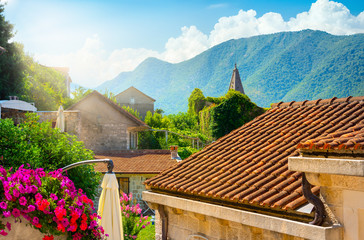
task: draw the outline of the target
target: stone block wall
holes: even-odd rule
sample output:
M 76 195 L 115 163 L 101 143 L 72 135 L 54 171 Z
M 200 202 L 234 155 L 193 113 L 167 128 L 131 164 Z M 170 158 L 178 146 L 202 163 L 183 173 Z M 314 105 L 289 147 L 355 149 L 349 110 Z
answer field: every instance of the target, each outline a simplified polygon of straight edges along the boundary
M 342 239 L 359 240 L 364 238 L 364 177 L 356 176 L 351 176 L 331 174 L 326 174 L 306 173 L 307 177 L 311 184 L 320 186 L 320 194 L 329 208 L 330 213 L 330 217 L 334 217 L 334 221 L 336 220 L 345 227 L 344 228 Z
M 129 192 L 131 192 L 133 196 L 133 200 L 135 200 L 135 203 L 139 203 L 142 209 L 145 210 L 146 208 L 147 207 L 142 199 L 142 192 L 146 190 L 145 185 L 142 183 L 146 180 L 156 175 L 157 174 L 116 174 L 116 177 L 128 177 L 129 179 Z M 101 194 L 102 189 L 101 186 L 101 180 L 98 190 L 98 194 L 95 198 L 94 203 L 95 208 L 98 209 L 99 198 Z
M 130 191 L 133 195 L 133 199 L 136 200 L 136 203 L 139 203 L 144 210 L 146 207 L 143 200 L 142 199 L 142 192 L 146 190 L 145 185 L 142 183 L 146 180 L 156 175 L 157 174 L 124 174 L 122 175 L 117 175 L 117 177 L 128 177 L 129 179 L 129 193 Z
M 65 132 L 75 136 L 80 137 L 81 129 L 81 116 L 80 111 L 74 110 L 76 111 L 64 111 L 65 121 Z M 54 124 L 56 123 L 57 117 L 57 111 L 40 111 L 36 113 L 38 114 L 40 118 L 39 119 L 41 122 L 46 121 L 52 122 Z
M 212 240 L 262 240 L 260 239 L 269 240 L 303 240 L 303 238 L 288 235 L 255 227 L 245 225 L 235 222 L 204 215 L 183 210 L 164 206 L 165 212 L 168 219 L 168 228 L 167 239 L 174 240 L 186 239 L 191 240 L 201 240 L 205 239 Z M 159 213 L 157 210 L 155 223 L 156 233 L 156 240 L 162 240 L 162 224 Z

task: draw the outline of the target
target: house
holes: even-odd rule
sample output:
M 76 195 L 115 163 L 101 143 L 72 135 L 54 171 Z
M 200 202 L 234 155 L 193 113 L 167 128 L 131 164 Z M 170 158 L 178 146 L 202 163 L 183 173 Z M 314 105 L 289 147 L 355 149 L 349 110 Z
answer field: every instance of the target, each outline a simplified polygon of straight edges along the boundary
M 137 132 L 149 128 L 145 123 L 126 111 L 118 105 L 103 95 L 96 91 L 94 91 L 64 111 L 65 119 L 65 131 L 78 137 L 78 139 L 84 142 L 86 147 L 96 152 L 133 149 L 137 148 L 138 137 Z M 51 121 L 55 125 L 57 115 L 57 111 L 51 112 L 38 112 L 41 121 Z
M 79 139 L 84 142 L 86 147 L 96 152 L 112 150 L 120 150 L 133 149 L 137 148 L 137 132 L 149 128 L 145 123 L 126 111 L 108 98 L 96 91 L 94 91 L 70 107 L 66 110 L 76 110 L 80 111 L 81 128 L 79 135 Z
M 239 128 L 224 136 L 188 158 L 156 176 L 145 181 L 148 191 L 143 192 L 143 198 L 156 212 L 156 239 L 307 239 L 342 239 L 343 227 L 340 221 L 335 221 L 336 214 L 340 215 L 345 209 L 334 211 L 331 215 L 326 206 L 320 209 L 320 199 L 312 197 L 308 192 L 318 195 L 320 191 L 320 186 L 302 185 L 302 168 L 289 169 L 288 157 L 299 156 L 300 151 L 296 146 L 301 142 L 328 136 L 337 131 L 352 131 L 352 127 L 359 126 L 363 127 L 364 111 L 364 97 L 351 97 L 338 99 L 334 97 L 331 99 L 273 104 L 271 109 Z M 318 179 L 329 185 L 335 182 L 340 187 L 349 183 L 331 178 L 321 178 L 320 173 Z M 355 189 L 363 189 L 362 179 L 357 183 L 351 182 Z M 362 213 L 361 204 L 357 213 L 361 225 Z M 353 194 L 351 200 L 358 202 L 359 195 Z M 329 192 L 324 197 L 335 199 Z M 330 199 L 326 200 L 330 208 Z M 308 180 L 314 183 L 309 175 Z M 310 204 L 305 196 L 310 200 Z
M 302 142 L 298 145 L 301 154 L 297 157 L 290 157 L 288 165 L 290 169 L 304 172 L 310 183 L 320 186 L 320 193 L 328 208 L 327 215 L 334 216 L 335 223 L 343 225 L 343 232 L 339 239 L 348 239 L 357 240 L 364 239 L 364 141 L 364 122 L 362 119 L 361 122 L 345 130 L 340 130 L 322 137 Z
M 142 205 L 144 205 L 142 198 L 142 193 L 145 189 L 143 182 L 148 179 L 157 175 L 163 170 L 167 169 L 177 163 L 177 149 L 173 145 L 170 150 L 151 149 L 135 150 L 111 151 L 100 153 L 95 156 L 95 159 L 109 159 L 113 160 L 114 166 L 113 170 L 117 178 L 119 186 L 120 194 L 125 193 L 127 194 L 132 193 L 135 199 Z M 95 165 L 95 170 L 102 173 L 106 173 L 107 169 L 103 163 L 100 163 Z
M 115 96 L 117 103 L 121 105 L 122 106 L 128 106 L 138 111 L 142 119 L 144 119 L 148 111 L 149 111 L 154 114 L 154 103 L 156 100 L 145 94 L 139 90 L 132 86 L 120 93 Z
M 15 96 L 10 96 L 10 100 L 0 100 L 0 119 L 8 118 L 12 118 L 15 124 L 20 124 L 21 120 L 25 118 L 25 113 L 29 112 L 33 112 L 37 111 L 37 108 L 33 104 L 20 100 Z

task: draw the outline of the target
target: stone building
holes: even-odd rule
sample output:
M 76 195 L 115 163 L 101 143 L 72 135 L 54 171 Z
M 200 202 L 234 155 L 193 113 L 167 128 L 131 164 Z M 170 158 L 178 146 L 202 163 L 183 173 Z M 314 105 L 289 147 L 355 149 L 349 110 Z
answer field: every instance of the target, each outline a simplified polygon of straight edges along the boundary
M 137 133 L 138 131 L 147 129 L 148 127 L 145 123 L 123 109 L 118 105 L 98 92 L 94 91 L 67 109 L 69 111 L 80 111 L 80 130 L 78 134 L 79 140 L 83 141 L 86 147 L 96 152 L 99 152 L 113 150 L 120 150 L 133 149 L 137 148 Z M 66 130 L 68 124 L 66 120 Z
M 156 239 L 207 239 L 211 240 L 224 239 L 296 239 L 325 239 L 329 240 L 342 239 L 362 239 L 363 233 L 363 153 L 364 97 L 349 97 L 340 99 L 335 98 L 322 100 L 273 104 L 271 109 L 239 128 L 224 136 L 188 158 L 145 182 L 148 191 L 143 192 L 143 198 L 156 212 Z M 316 146 L 336 146 L 344 152 L 331 154 L 325 149 L 321 152 L 324 157 L 314 161 L 300 158 L 292 163 L 288 163 L 288 157 L 300 156 L 300 150 L 296 148 L 299 143 L 306 144 L 308 140 L 320 138 Z M 326 158 L 333 156 L 343 159 L 332 162 Z M 326 137 L 330 139 L 322 144 L 321 140 Z M 308 172 L 306 181 L 302 172 Z M 358 153 L 352 150 L 361 148 Z M 350 137 L 342 133 L 355 135 Z M 342 136 L 342 139 L 330 140 Z
M 155 149 L 151 150 L 147 149 L 139 150 L 113 151 L 109 151 L 97 154 L 94 158 L 99 159 L 109 159 L 113 160 L 114 166 L 113 170 L 117 178 L 119 186 L 120 194 L 125 193 L 127 194 L 132 193 L 135 199 L 143 206 L 145 204 L 142 200 L 142 193 L 145 189 L 143 182 L 148 179 L 157 175 L 163 170 L 167 169 L 177 163 L 177 159 L 173 156 L 174 154 L 178 155 L 177 148 L 170 150 L 165 150 Z M 106 173 L 107 169 L 103 163 L 100 163 L 95 165 L 95 170 L 99 172 Z
M 29 112 L 33 112 L 37 111 L 37 109 L 34 105 L 34 104 L 19 100 L 18 97 L 14 96 L 9 96 L 10 100 L 0 100 L 0 119 L 11 118 L 14 122 L 14 124 L 18 124 L 22 122 L 25 117 L 25 113 Z
M 306 141 L 298 145 L 302 155 L 295 157 L 290 157 L 288 165 L 290 170 L 304 172 L 310 183 L 320 187 L 320 193 L 325 202 L 327 209 L 327 215 L 334 219 L 333 223 L 343 227 L 342 232 L 337 239 L 342 239 L 359 240 L 364 239 L 364 121 L 346 130 L 339 130 L 326 136 Z M 357 117 L 363 117 L 363 113 Z
M 132 86 L 120 93 L 115 96 L 117 103 L 118 103 L 122 106 L 128 106 L 139 112 L 140 116 L 144 119 L 146 115 L 147 111 L 154 113 L 154 103 L 156 100 L 145 94 L 139 90 Z

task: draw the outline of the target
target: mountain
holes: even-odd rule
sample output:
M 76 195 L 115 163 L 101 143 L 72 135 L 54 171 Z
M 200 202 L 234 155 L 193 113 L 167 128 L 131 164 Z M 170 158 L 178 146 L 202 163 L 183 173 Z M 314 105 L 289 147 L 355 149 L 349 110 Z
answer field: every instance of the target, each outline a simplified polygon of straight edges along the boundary
M 175 64 L 168 63 L 154 58 L 145 59 L 134 71 L 121 73 L 115 78 L 100 85 L 97 90 L 103 92 L 107 89 L 114 93 L 119 93 L 132 85 L 152 97 L 156 99 L 156 108 L 162 108 L 167 114 L 187 110 L 188 97 L 194 88 L 200 88 L 206 96 L 222 96 L 227 92 L 235 61 L 239 70 L 245 92 L 251 100 L 261 107 L 269 107 L 271 103 L 283 101 L 298 101 L 329 98 L 334 97 L 359 96 L 364 94 L 364 34 L 358 34 L 346 36 L 335 36 L 321 31 L 306 30 L 297 32 L 285 32 L 227 41 L 212 48 L 187 61 Z

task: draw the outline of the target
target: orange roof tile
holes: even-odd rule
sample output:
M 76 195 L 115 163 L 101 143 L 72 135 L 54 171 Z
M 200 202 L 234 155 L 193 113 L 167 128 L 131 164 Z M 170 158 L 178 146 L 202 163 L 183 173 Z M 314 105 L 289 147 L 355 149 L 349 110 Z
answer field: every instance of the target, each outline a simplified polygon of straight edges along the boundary
M 355 142 L 344 141 L 337 145 L 346 144 L 350 147 L 356 147 L 363 137 L 362 132 L 356 133 L 355 126 L 364 126 L 364 97 L 349 97 L 340 99 L 335 98 L 322 100 L 273 104 L 272 108 L 265 113 L 207 146 L 202 150 L 145 182 L 151 190 L 165 192 L 183 197 L 191 197 L 206 201 L 214 202 L 231 206 L 252 207 L 268 213 L 273 210 L 282 211 L 292 211 L 307 203 L 303 195 L 301 185 L 301 172 L 288 171 L 288 156 L 298 156 L 299 151 L 296 147 L 298 143 L 315 138 L 325 139 L 333 137 L 332 133 L 339 131 L 348 134 L 358 133 L 360 139 Z M 320 188 L 312 186 L 312 191 L 317 194 Z M 339 135 L 344 138 L 348 135 Z
M 364 153 L 364 123 L 362 122 L 358 124 L 345 130 L 338 131 L 328 135 L 305 141 L 301 142 L 297 147 L 300 149 L 316 151 L 314 150 L 335 150 L 333 151 L 342 150 L 349 150 L 355 152 L 359 152 Z
M 98 153 L 95 157 L 95 159 L 109 159 L 113 160 L 114 166 L 114 173 L 141 174 L 155 174 L 159 173 L 163 170 L 167 169 L 176 164 L 176 160 L 171 159 L 171 154 L 169 150 L 126 150 L 122 151 L 111 151 L 103 153 Z M 107 172 L 107 166 L 103 163 L 97 163 L 95 166 L 95 170 L 99 172 Z

